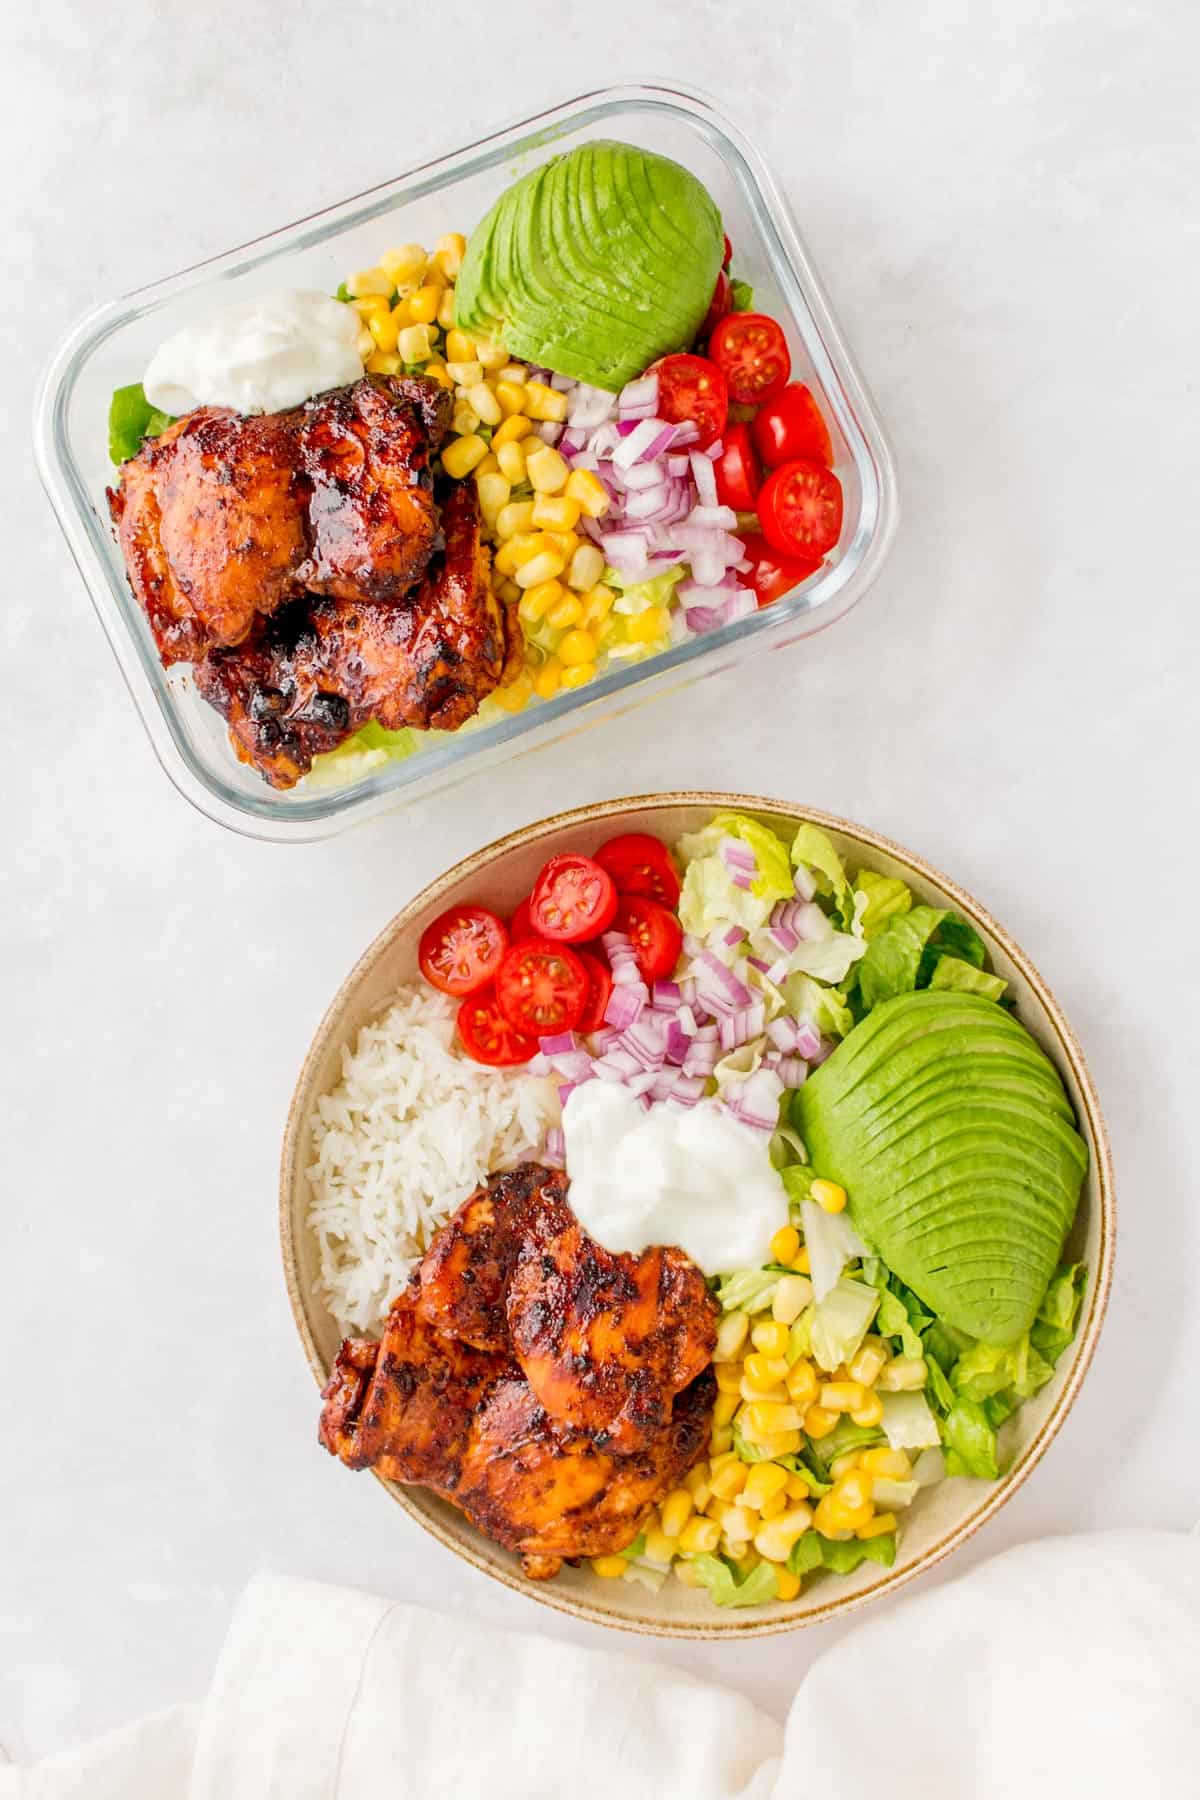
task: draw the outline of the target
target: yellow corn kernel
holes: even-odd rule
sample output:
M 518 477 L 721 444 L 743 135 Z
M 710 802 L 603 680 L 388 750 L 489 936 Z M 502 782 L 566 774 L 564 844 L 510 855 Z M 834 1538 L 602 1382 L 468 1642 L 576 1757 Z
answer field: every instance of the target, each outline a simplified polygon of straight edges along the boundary
M 521 416 L 510 416 L 494 432 L 492 441 L 494 449 L 506 443 L 520 441 L 531 434 L 532 426 L 529 420 Z
M 746 1486 L 751 1472 L 749 1466 L 732 1454 L 729 1458 L 715 1459 L 710 1480 L 711 1495 L 723 1504 L 736 1498 Z
M 868 1516 L 873 1509 L 871 1500 L 872 1478 L 867 1472 L 859 1468 L 848 1472 L 835 1480 L 828 1497 L 837 1507 L 856 1514 L 866 1511 Z
M 761 1510 L 764 1503 L 785 1490 L 788 1482 L 788 1471 L 777 1464 L 769 1462 L 760 1462 L 750 1467 L 742 1492 L 742 1500 L 744 1505 Z
M 928 1375 L 928 1367 L 924 1358 L 898 1357 L 890 1361 L 881 1372 L 876 1381 L 877 1388 L 884 1392 L 916 1391 L 925 1386 Z
M 773 1436 L 781 1433 L 799 1429 L 802 1422 L 802 1416 L 799 1410 L 789 1403 L 756 1401 L 747 1406 L 747 1423 L 754 1433 L 763 1436 Z
M 492 566 L 494 573 L 510 579 L 514 575 L 518 565 L 516 559 L 516 547 L 517 540 L 515 537 L 501 543 L 499 549 L 494 553 Z
M 774 1518 L 761 1524 L 754 1538 L 755 1549 L 767 1560 L 784 1563 L 794 1544 L 813 1524 L 813 1512 L 809 1506 L 802 1504 L 778 1515 Z
M 520 363 L 505 362 L 498 372 L 499 380 L 523 387 L 527 384 L 529 377 L 529 371 L 527 367 Z
M 565 568 L 565 560 L 554 552 L 543 552 L 527 562 L 517 567 L 514 578 L 519 586 L 526 590 L 543 582 L 561 576 Z
M 542 532 L 549 547 L 553 547 L 564 559 L 564 563 L 569 563 L 580 545 L 580 539 L 573 530 L 552 529 Z
M 777 1598 L 782 1601 L 789 1601 L 799 1597 L 802 1585 L 801 1578 L 783 1565 L 776 1565 Z
M 562 596 L 548 616 L 548 623 L 556 629 L 567 630 L 579 624 L 582 617 L 582 607 L 578 597 L 568 591 L 563 590 Z
M 589 624 L 596 624 L 609 618 L 616 596 L 613 589 L 602 583 L 598 583 L 582 594 L 585 621 Z M 738 1313 L 730 1316 L 745 1318 L 748 1326 L 748 1315 Z M 570 567 L 574 567 L 575 557 Z
M 499 380 L 500 372 L 508 362 L 508 352 L 501 346 L 485 340 L 478 340 L 476 347 L 476 355 L 486 372 L 495 374 Z
M 441 299 L 441 285 L 426 284 L 419 288 L 409 297 L 408 302 L 413 323 L 430 325 L 435 322 Z
M 713 1361 L 719 1363 L 731 1363 L 738 1357 L 746 1341 L 749 1329 L 749 1318 L 744 1312 L 733 1312 L 724 1316 L 719 1323 Z
M 850 1381 L 836 1381 L 826 1383 L 820 1388 L 819 1405 L 827 1411 L 840 1413 L 849 1412 L 865 1404 L 866 1391 L 861 1384 Z
M 727 1548 L 723 1540 L 723 1552 L 728 1554 L 735 1567 L 739 1578 L 744 1579 L 761 1563 L 762 1559 L 751 1543 L 745 1542 L 735 1542 L 731 1540 Z
M 492 473 L 499 473 L 499 464 L 494 454 L 490 452 L 478 466 L 475 472 L 477 477 L 481 474 Z
M 602 1578 L 611 1579 L 619 1578 L 624 1575 L 630 1565 L 625 1557 L 618 1555 L 610 1555 L 590 1559 L 590 1565 L 594 1573 Z
M 795 1430 L 772 1435 L 765 1435 L 755 1440 L 755 1446 L 767 1459 L 776 1460 L 799 1452 L 802 1442 L 801 1431 Z
M 861 1467 L 871 1475 L 890 1479 L 908 1481 L 912 1476 L 912 1467 L 910 1459 L 905 1451 L 878 1445 L 863 1452 L 861 1458 Z
M 376 352 L 373 338 L 364 323 L 359 329 L 356 340 L 356 348 L 360 358 L 365 359 Z
M 883 1415 L 882 1399 L 874 1390 L 866 1389 L 864 1402 L 862 1406 L 850 1409 L 850 1416 L 853 1423 L 862 1427 L 873 1427 L 881 1423 Z
M 829 1435 L 837 1427 L 838 1415 L 827 1410 L 816 1404 L 812 1404 L 806 1410 L 803 1421 L 803 1429 L 812 1440 L 818 1441 Z
M 424 271 L 427 260 L 425 249 L 420 244 L 410 243 L 387 251 L 381 256 L 379 265 L 397 286 L 416 281 Z
M 856 1535 L 859 1539 L 867 1540 L 896 1531 L 898 1522 L 894 1512 L 886 1512 L 876 1514 L 864 1524 L 857 1528 Z
M 865 1338 L 859 1350 L 847 1367 L 850 1377 L 868 1387 L 873 1385 L 887 1362 L 889 1353 L 882 1340 L 875 1335 Z
M 772 1320 L 762 1320 L 755 1324 L 751 1332 L 751 1339 L 755 1349 L 768 1357 L 781 1358 L 786 1362 L 789 1334 L 787 1327 Z
M 811 1197 L 822 1209 L 831 1214 L 841 1212 L 847 1204 L 847 1195 L 845 1189 L 838 1184 L 824 1179 L 817 1179 L 812 1182 L 810 1190 Z
M 811 1257 L 807 1246 L 802 1246 L 790 1265 L 797 1272 L 811 1275 Z
M 439 237 L 435 245 L 434 259 L 450 281 L 458 275 L 466 249 L 466 238 L 460 233 L 454 232 Z
M 702 1509 L 707 1500 L 712 1467 L 707 1460 L 702 1460 L 689 1471 L 680 1485 L 692 1497 L 697 1509 Z M 664 1529 L 669 1531 L 673 1529 L 667 1518 L 664 1501 L 661 1509 Z
M 558 655 L 565 666 L 569 668 L 594 663 L 597 652 L 597 647 L 594 639 L 588 631 L 576 628 L 567 631 L 558 646 Z
M 460 436 L 470 436 L 475 434 L 481 422 L 474 410 L 465 399 L 459 398 L 454 405 L 451 424 L 453 432 Z
M 672 1561 L 678 1548 L 678 1540 L 669 1536 L 659 1527 L 647 1527 L 645 1534 L 645 1556 L 652 1562 L 668 1564 Z
M 753 1512 L 741 1505 L 731 1504 L 722 1507 L 721 1512 L 717 1521 L 725 1537 L 733 1544 L 749 1544 L 754 1537 L 759 1521 Z
M 525 389 L 525 409 L 528 415 L 541 422 L 560 423 L 566 419 L 568 404 L 566 394 L 534 380 L 528 380 Z
M 787 1372 L 786 1359 L 782 1356 L 771 1356 L 753 1352 L 744 1359 L 744 1374 L 756 1387 L 769 1388 L 782 1382 Z
M 680 1551 L 687 1554 L 709 1554 L 716 1550 L 720 1537 L 720 1526 L 715 1520 L 695 1515 L 687 1521 L 679 1535 Z
M 790 1274 L 781 1277 L 777 1283 L 772 1301 L 772 1317 L 784 1325 L 791 1325 L 813 1298 L 813 1285 L 809 1278 L 800 1274 Z
M 786 1402 L 788 1396 L 782 1382 L 765 1386 L 754 1382 L 743 1373 L 738 1389 L 744 1400 L 751 1404 L 762 1402 Z
M 601 518 L 609 509 L 611 503 L 608 494 L 596 474 L 590 470 L 576 469 L 569 475 L 565 490 L 567 495 L 579 503 L 585 515 L 593 519 Z
M 495 385 L 495 396 L 499 407 L 505 418 L 522 415 L 525 401 L 524 390 L 514 384 L 499 379 Z M 527 430 L 532 430 L 531 421 L 525 420 Z
M 517 534 L 512 541 L 514 561 L 518 567 L 549 551 L 553 552 L 554 546 L 547 536 L 531 530 L 526 530 Z
M 591 543 L 581 542 L 573 553 L 568 569 L 567 582 L 571 588 L 583 595 L 600 581 L 605 565 L 605 558 L 599 548 Z M 578 506 L 577 502 L 564 497 L 554 504 L 570 506 Z
M 718 1427 L 730 1424 L 735 1416 L 741 1403 L 740 1396 L 734 1393 L 719 1393 L 714 1403 L 712 1415 L 713 1424 Z
M 403 365 L 399 355 L 393 352 L 386 352 L 378 350 L 367 358 L 364 366 L 368 372 L 386 375 L 394 375 L 401 372 Z
M 786 1510 L 788 1503 L 788 1498 L 785 1493 L 781 1492 L 764 1501 L 760 1510 L 760 1515 L 763 1520 L 772 1518 Z
M 732 1448 L 733 1438 L 731 1427 L 714 1427 L 711 1432 L 709 1446 L 710 1453 L 716 1455 L 726 1453 Z
M 346 289 L 354 299 L 371 296 L 389 297 L 395 289 L 395 283 L 391 275 L 378 265 L 352 274 L 346 283 Z
M 482 365 L 476 360 L 468 359 L 460 361 L 447 355 L 447 370 L 457 387 L 469 388 L 483 381 Z
M 462 364 L 471 363 L 476 360 L 473 340 L 459 329 L 452 329 L 447 332 L 445 348 L 447 364 Z
M 520 616 L 527 623 L 534 624 L 540 621 L 562 596 L 564 592 L 562 585 L 556 578 L 544 582 L 522 593 L 519 605 Z
M 798 1253 L 800 1246 L 800 1236 L 795 1227 L 789 1224 L 776 1232 L 770 1241 L 770 1252 L 771 1260 L 789 1266 Z
M 527 477 L 537 493 L 559 495 L 565 487 L 569 474 L 568 465 L 558 451 L 549 445 L 542 444 L 527 452 Z
M 534 691 L 542 699 L 551 699 L 557 693 L 561 684 L 562 668 L 556 657 L 551 657 L 540 669 L 533 681 Z
M 537 483 L 533 482 L 536 492 L 534 503 L 534 522 L 539 527 L 557 532 L 571 531 L 578 522 L 580 509 L 577 502 L 562 495 L 553 495 L 537 488 Z M 532 459 L 527 456 L 527 466 Z
M 468 388 L 466 398 L 484 424 L 493 427 L 502 422 L 502 413 L 493 390 L 482 380 Z
M 520 442 L 506 441 L 498 445 L 495 451 L 500 468 L 514 486 L 525 480 L 525 455 Z M 531 523 L 533 516 L 533 503 L 529 502 L 530 512 L 529 517 Z M 496 443 L 495 436 L 492 444 Z
M 367 321 L 367 325 L 379 349 L 385 352 L 392 352 L 396 350 L 399 332 L 403 319 L 398 319 L 394 311 L 385 311 L 372 314 Z
M 739 1396 L 742 1382 L 741 1363 L 729 1361 L 716 1364 L 715 1372 L 717 1385 L 720 1392 Z
M 834 1459 L 830 1465 L 830 1472 L 835 1481 L 853 1469 L 859 1467 L 861 1459 L 861 1451 L 851 1450 Z
M 693 1589 L 702 1588 L 704 1584 L 699 1575 L 691 1563 L 685 1560 L 676 1560 L 673 1566 L 673 1572 L 676 1579 L 684 1586 Z
M 447 373 L 444 362 L 433 360 L 423 366 L 422 375 L 434 381 L 443 389 L 452 389 L 453 384 Z
M 409 364 L 429 362 L 434 356 L 428 325 L 423 323 L 414 323 L 401 329 L 398 336 L 397 349 L 404 362 Z
M 521 597 L 521 591 L 511 579 L 503 578 L 498 582 L 494 584 L 495 590 L 501 600 L 507 603 L 517 602 Z
M 501 511 L 496 520 L 496 534 L 501 541 L 505 542 L 532 534 L 532 501 L 511 501 Z M 508 476 L 508 471 L 498 457 L 501 469 Z
M 802 1408 L 806 1408 L 816 1401 L 820 1384 L 814 1367 L 809 1360 L 801 1358 L 790 1367 L 785 1378 L 785 1385 L 787 1392 L 793 1403 Z
M 668 611 L 662 607 L 650 607 L 638 614 L 628 617 L 626 625 L 626 636 L 629 641 L 640 643 L 654 642 L 665 634 L 669 629 L 670 620 Z
M 476 482 L 481 512 L 488 525 L 493 527 L 500 511 L 508 503 L 511 492 L 510 483 L 502 473 L 490 471 L 481 466 L 476 470 Z
M 348 302 L 367 326 L 372 317 L 378 315 L 388 315 L 391 309 L 387 298 L 378 292 L 355 298 Z
M 532 695 L 533 689 L 532 679 L 523 671 L 517 678 L 506 686 L 496 690 L 495 697 L 498 704 L 506 711 L 514 714 L 524 709 Z
M 453 287 L 447 287 L 442 291 L 437 313 L 437 323 L 444 330 L 452 329 L 456 322 L 456 299 Z
M 692 1493 L 684 1486 L 670 1492 L 661 1504 L 660 1513 L 662 1529 L 667 1536 L 677 1540 L 694 1509 Z M 704 1504 L 708 1504 L 709 1490 L 706 1481 L 704 1487 Z
M 488 446 L 478 435 L 471 434 L 455 439 L 442 450 L 442 463 L 446 473 L 454 479 L 461 479 L 475 469 L 488 453 Z
M 810 1493 L 809 1485 L 801 1474 L 789 1474 L 785 1491 L 788 1500 L 807 1500 Z

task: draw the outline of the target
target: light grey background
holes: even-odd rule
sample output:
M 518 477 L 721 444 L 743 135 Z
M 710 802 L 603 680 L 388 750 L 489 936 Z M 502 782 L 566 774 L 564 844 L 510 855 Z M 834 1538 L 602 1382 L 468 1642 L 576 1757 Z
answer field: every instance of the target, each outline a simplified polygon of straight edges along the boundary
M 3 285 L 5 563 L 0 635 L 4 761 L 2 1305 L 0 1309 L 0 1712 L 39 1753 L 203 1689 L 236 1592 L 261 1565 L 364 1586 L 561 1638 L 600 1640 L 460 1567 L 383 1498 L 317 1450 L 315 1394 L 291 1327 L 277 1261 L 274 1188 L 279 1133 L 300 1055 L 333 988 L 372 935 L 427 877 L 488 838 L 569 803 L 657 787 L 726 785 L 795 797 L 880 827 L 955 874 L 1007 923 L 1055 986 L 1088 1051 L 1112 1127 L 1123 1218 L 1110 1326 L 1084 1396 L 1035 1480 L 960 1558 L 961 1566 L 1036 1534 L 1118 1523 L 1187 1526 L 1200 1512 L 1194 1361 L 1197 1332 L 1197 654 L 1197 15 L 1190 4 L 1009 0 L 1005 7 L 839 0 L 467 7 L 209 0 L 205 6 L 75 1 L 9 10 L 0 29 Z M 894 439 L 905 515 L 890 564 L 862 609 L 825 635 L 339 841 L 292 850 L 239 841 L 191 812 L 159 773 L 31 469 L 27 419 L 35 374 L 59 335 L 90 304 L 236 244 L 580 89 L 647 73 L 706 87 L 752 132 L 781 179 Z M 635 1647 L 742 1687 L 779 1710 L 832 1628 L 740 1648 Z

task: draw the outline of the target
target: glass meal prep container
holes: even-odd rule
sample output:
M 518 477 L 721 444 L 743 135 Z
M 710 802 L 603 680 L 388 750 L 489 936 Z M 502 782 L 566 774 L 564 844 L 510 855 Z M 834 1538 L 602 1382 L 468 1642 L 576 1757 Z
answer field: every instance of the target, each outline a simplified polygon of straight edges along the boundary
M 692 679 L 728 668 L 761 649 L 782 647 L 827 625 L 857 601 L 878 572 L 896 523 L 897 501 L 890 454 L 876 415 L 774 181 L 742 135 L 704 97 L 672 88 L 644 85 L 597 91 L 513 126 L 352 199 L 99 309 L 82 321 L 54 357 L 39 395 L 35 424 L 36 450 L 42 480 L 161 764 L 177 788 L 208 817 L 246 835 L 272 839 L 315 839 L 480 772 Z M 431 736 L 416 753 L 336 789 L 303 782 L 290 791 L 275 791 L 235 756 L 223 718 L 195 693 L 187 667 L 163 670 L 146 621 L 132 594 L 109 520 L 105 491 L 117 474 L 108 458 L 108 410 L 113 389 L 140 380 L 153 351 L 167 336 L 216 307 L 282 286 L 332 291 L 356 269 L 372 266 L 393 245 L 472 229 L 507 185 L 548 156 L 596 137 L 628 141 L 673 158 L 702 179 L 718 205 L 734 249 L 734 274 L 753 284 L 755 308 L 778 318 L 789 339 L 794 377 L 809 383 L 830 429 L 845 502 L 840 543 L 817 573 L 774 604 L 717 631 L 688 639 L 647 660 L 611 666 L 587 686 L 530 704 L 524 711 Z

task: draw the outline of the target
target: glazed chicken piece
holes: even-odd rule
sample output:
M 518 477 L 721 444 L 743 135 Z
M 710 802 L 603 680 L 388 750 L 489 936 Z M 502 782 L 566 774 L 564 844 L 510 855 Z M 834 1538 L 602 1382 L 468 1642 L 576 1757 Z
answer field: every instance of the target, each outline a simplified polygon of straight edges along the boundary
M 393 1305 L 381 1344 L 347 1339 L 325 1391 L 320 1436 L 324 1446 L 353 1468 L 373 1467 L 384 1479 L 428 1485 L 461 1510 L 490 1538 L 521 1555 L 526 1574 L 537 1580 L 554 1576 L 565 1558 L 602 1555 L 625 1548 L 650 1510 L 696 1463 L 707 1443 L 715 1383 L 707 1370 L 676 1402 L 672 1415 L 654 1439 L 633 1456 L 615 1458 L 583 1440 L 561 1441 L 519 1369 L 507 1357 L 474 1349 L 435 1332 L 418 1318 L 411 1291 Z
M 439 1232 L 414 1279 L 419 1315 L 428 1323 L 483 1349 L 511 1348 L 535 1395 L 561 1434 L 578 1434 L 601 1448 L 626 1457 L 653 1441 L 670 1419 L 673 1400 L 709 1364 L 715 1344 L 718 1309 L 700 1270 L 677 1248 L 653 1248 L 638 1256 L 610 1253 L 583 1232 L 568 1204 L 566 1176 L 529 1164 L 492 1178 Z
M 501 681 L 510 649 L 505 621 L 489 581 L 489 553 L 482 543 L 478 502 L 473 482 L 453 488 L 440 513 L 445 545 L 416 594 L 401 599 L 363 603 L 343 598 L 306 598 L 276 615 L 241 649 L 213 651 L 196 670 L 196 688 L 228 721 L 238 754 L 278 787 L 289 787 L 310 768 L 313 756 L 331 748 L 371 718 L 386 728 L 455 729 Z
M 257 621 L 307 590 L 351 601 L 396 600 L 420 580 L 438 543 L 438 516 L 431 489 L 430 461 L 448 429 L 452 397 L 425 379 L 367 376 L 288 411 L 256 417 L 204 406 L 183 417 L 124 464 L 109 503 L 134 595 L 146 613 L 164 666 L 199 659 L 209 647 L 238 645 L 248 638 Z

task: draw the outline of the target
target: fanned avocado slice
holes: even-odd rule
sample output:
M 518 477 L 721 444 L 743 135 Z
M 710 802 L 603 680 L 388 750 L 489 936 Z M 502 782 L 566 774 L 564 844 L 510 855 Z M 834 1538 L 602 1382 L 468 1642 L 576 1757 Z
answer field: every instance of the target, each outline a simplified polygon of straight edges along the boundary
M 1089 1157 L 1057 1070 L 1022 1025 L 992 1000 L 970 994 L 929 989 L 899 996 L 876 1006 L 797 1092 L 793 1113 L 814 1167 L 846 1188 L 856 1229 L 891 1269 L 946 1323 L 997 1346 L 1015 1340 L 1031 1327 L 1075 1213 Z

